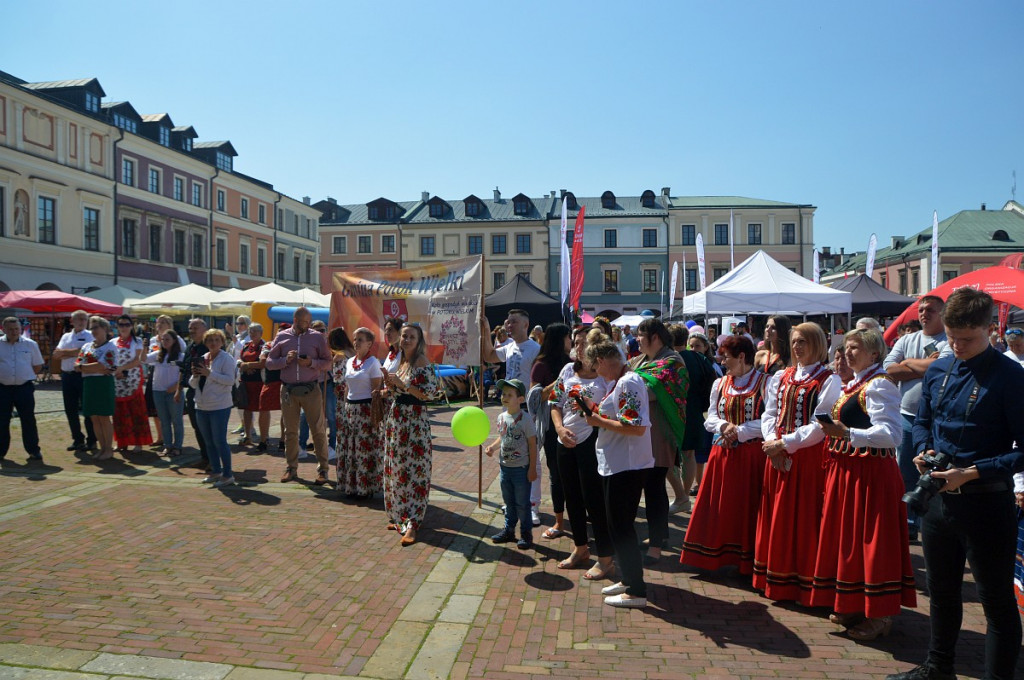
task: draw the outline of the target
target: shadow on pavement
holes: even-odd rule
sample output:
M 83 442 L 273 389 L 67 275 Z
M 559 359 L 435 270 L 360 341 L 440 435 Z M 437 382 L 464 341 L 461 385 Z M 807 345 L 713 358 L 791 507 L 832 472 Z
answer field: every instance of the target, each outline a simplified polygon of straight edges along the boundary
M 0 460 L 0 475 L 23 477 L 31 481 L 44 481 L 49 477 L 63 471 L 63 468 L 55 465 L 48 465 L 43 462 L 36 460 L 31 460 L 22 464 L 6 458 Z
M 258 489 L 250 487 L 237 485 L 233 487 L 224 487 L 217 490 L 237 505 L 252 505 L 273 506 L 281 504 L 281 497 L 266 493 Z
M 541 571 L 535 571 L 528 574 L 524 577 L 524 582 L 531 587 L 541 590 L 554 592 L 571 590 L 575 585 L 573 581 L 559 574 Z

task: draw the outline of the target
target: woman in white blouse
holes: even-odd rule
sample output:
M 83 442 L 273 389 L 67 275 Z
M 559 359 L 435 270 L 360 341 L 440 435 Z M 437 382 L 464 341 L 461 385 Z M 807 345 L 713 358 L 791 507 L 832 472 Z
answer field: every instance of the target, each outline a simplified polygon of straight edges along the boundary
M 160 428 L 161 440 L 164 444 L 163 454 L 172 457 L 179 455 L 183 444 L 184 429 L 183 424 L 183 397 L 180 386 L 180 372 L 179 361 L 183 355 L 183 349 L 178 335 L 173 330 L 165 329 L 156 337 L 158 349 L 149 352 L 145 358 L 146 363 L 153 367 L 151 379 L 152 397 L 158 416 L 156 420 Z
M 196 390 L 195 400 L 197 423 L 209 448 L 209 461 L 211 472 L 203 481 L 219 488 L 235 484 L 231 464 L 231 451 L 227 440 L 229 419 L 233 406 L 232 394 L 236 373 L 236 361 L 229 351 L 223 350 L 227 344 L 226 335 L 219 329 L 206 330 L 203 341 L 208 350 L 201 360 L 192 366 L 192 375 L 188 384 Z
M 356 355 L 348 359 L 343 354 L 335 365 L 334 384 L 339 393 L 337 409 L 337 427 L 338 435 L 337 452 L 338 490 L 349 496 L 366 498 L 382 490 L 381 477 L 381 467 L 383 444 L 381 427 L 374 425 L 371 418 L 372 393 L 381 389 L 383 377 L 380 361 L 371 353 L 375 340 L 374 333 L 367 328 L 360 328 L 355 331 L 352 341 Z

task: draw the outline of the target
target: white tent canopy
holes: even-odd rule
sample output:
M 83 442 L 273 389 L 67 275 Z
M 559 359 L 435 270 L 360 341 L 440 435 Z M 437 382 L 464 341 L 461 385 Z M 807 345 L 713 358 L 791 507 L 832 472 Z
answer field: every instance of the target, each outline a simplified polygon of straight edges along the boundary
M 255 302 L 268 302 L 283 305 L 300 305 L 320 307 L 329 307 L 329 298 L 315 291 L 305 288 L 297 290 L 292 290 L 275 283 L 268 283 L 246 290 L 220 293 L 213 303 L 215 308 L 221 305 L 232 306 L 249 305 Z
M 685 298 L 683 305 L 683 314 L 689 316 L 708 314 L 785 314 L 794 315 L 851 313 L 852 294 L 822 286 L 802 277 L 780 264 L 760 249 L 720 279 L 699 292 Z
M 133 313 L 138 312 L 172 313 L 176 311 L 185 313 L 196 312 L 204 313 L 209 312 L 211 303 L 215 300 L 218 293 L 198 284 L 190 283 L 133 302 L 130 306 Z
M 656 318 L 652 316 L 634 315 L 622 315 L 613 320 L 609 321 L 611 325 L 621 327 L 628 325 L 632 328 L 636 328 L 640 323 L 646 319 L 652 318 Z
M 120 285 L 114 285 L 88 292 L 85 295 L 90 298 L 128 307 L 145 297 L 143 294 Z

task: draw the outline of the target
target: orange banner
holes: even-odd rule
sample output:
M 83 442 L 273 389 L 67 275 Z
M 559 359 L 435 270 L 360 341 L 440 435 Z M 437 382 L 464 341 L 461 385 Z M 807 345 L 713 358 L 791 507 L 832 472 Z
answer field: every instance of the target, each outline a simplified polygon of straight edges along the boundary
M 344 327 L 350 335 L 359 327 L 370 328 L 378 338 L 376 354 L 381 357 L 386 351 L 381 337 L 385 318 L 396 318 L 419 325 L 423 329 L 431 362 L 462 366 L 479 365 L 481 285 L 481 258 L 468 258 L 449 262 L 407 269 L 341 272 L 334 273 L 329 327 Z

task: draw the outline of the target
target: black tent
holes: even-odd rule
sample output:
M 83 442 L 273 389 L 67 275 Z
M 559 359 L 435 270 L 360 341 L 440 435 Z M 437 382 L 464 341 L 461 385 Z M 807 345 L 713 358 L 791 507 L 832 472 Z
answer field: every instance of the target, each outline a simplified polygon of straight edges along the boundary
M 522 309 L 529 314 L 531 327 L 538 324 L 545 328 L 550 323 L 562 320 L 561 303 L 535 286 L 524 275 L 518 274 L 505 285 L 484 299 L 486 317 L 493 328 L 503 323 L 510 309 Z
M 899 295 L 888 290 L 864 274 L 835 281 L 831 285 L 832 289 L 850 292 L 852 296 L 852 314 L 857 315 L 872 315 L 880 318 L 898 316 L 917 299 Z

